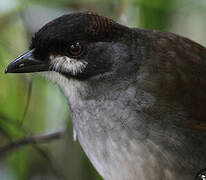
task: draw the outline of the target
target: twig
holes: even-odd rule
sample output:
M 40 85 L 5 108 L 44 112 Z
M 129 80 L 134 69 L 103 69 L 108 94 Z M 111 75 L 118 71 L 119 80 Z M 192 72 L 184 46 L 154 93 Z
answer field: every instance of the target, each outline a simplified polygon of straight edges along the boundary
M 34 149 L 35 150 L 45 159 L 48 161 L 48 165 L 50 169 L 53 173 L 54 175 L 62 179 L 63 180 L 71 180 L 67 178 L 69 177 L 66 177 L 63 173 L 58 170 L 56 166 L 54 166 L 50 157 L 46 151 L 41 148 L 37 145 L 36 144 L 32 144 L 32 146 Z
M 54 140 L 62 138 L 62 137 L 65 133 L 65 130 L 60 130 L 62 131 L 59 131 L 47 134 L 25 137 L 16 141 L 14 141 L 0 148 L 0 158 L 4 157 L 6 155 L 11 152 L 16 150 L 21 147 L 26 145 L 30 145 L 43 143 L 47 143 Z
M 27 95 L 27 99 L 26 104 L 24 110 L 23 116 L 20 122 L 20 126 L 22 126 L 25 119 L 26 115 L 27 114 L 30 103 L 32 91 L 32 80 L 30 79 L 29 81 Z

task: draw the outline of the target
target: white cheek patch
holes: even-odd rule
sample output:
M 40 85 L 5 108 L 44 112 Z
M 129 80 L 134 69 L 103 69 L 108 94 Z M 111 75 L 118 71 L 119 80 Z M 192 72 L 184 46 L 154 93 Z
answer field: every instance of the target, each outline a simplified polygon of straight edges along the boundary
M 57 56 L 51 55 L 49 56 L 50 60 L 50 70 L 53 70 L 58 72 L 62 72 L 71 73 L 73 75 L 77 75 L 78 73 L 82 73 L 85 68 L 86 68 L 87 64 L 87 62 L 86 61 L 82 61 L 78 60 L 65 56 L 59 56 L 61 55 Z

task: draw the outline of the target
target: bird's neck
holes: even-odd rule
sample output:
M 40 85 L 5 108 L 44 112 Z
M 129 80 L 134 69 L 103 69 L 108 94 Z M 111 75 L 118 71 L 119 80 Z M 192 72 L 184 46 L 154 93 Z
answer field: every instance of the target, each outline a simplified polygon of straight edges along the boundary
M 96 133 L 108 131 L 113 128 L 118 129 L 133 126 L 132 119 L 129 121 L 130 118 L 136 118 L 135 122 L 140 121 L 137 123 L 140 129 L 139 133 L 141 138 L 146 134 L 142 130 L 146 120 L 144 118 L 143 112 L 146 107 L 152 106 L 155 100 L 151 95 L 141 91 L 136 89 L 135 77 L 125 78 L 116 78 L 115 76 L 113 81 L 112 77 L 104 79 L 99 78 L 88 81 L 81 81 L 73 79 L 69 79 L 55 72 L 51 72 L 46 74 L 47 78 L 58 84 L 63 93 L 67 98 L 74 127 L 78 131 L 98 131 Z M 125 119 L 128 120 L 128 122 L 125 122 Z M 134 101 L 135 98 L 138 101 Z
M 142 167 L 145 166 L 151 170 L 159 163 L 159 167 L 164 168 L 158 160 L 164 159 L 161 147 L 148 137 L 149 132 L 147 127 L 149 118 L 144 111 L 155 103 L 154 97 L 148 93 L 136 89 L 135 77 L 115 79 L 115 82 L 111 79 L 108 81 L 104 79 L 84 82 L 72 79 L 69 80 L 57 73 L 52 72 L 46 75 L 51 80 L 58 84 L 64 94 L 67 98 L 69 105 L 71 117 L 78 138 L 85 152 L 93 164 L 102 176 L 106 179 L 116 179 L 123 180 L 128 179 L 128 172 L 131 172 L 131 179 L 138 174 L 143 179 L 147 179 Z M 150 153 L 150 149 L 154 149 L 154 152 Z

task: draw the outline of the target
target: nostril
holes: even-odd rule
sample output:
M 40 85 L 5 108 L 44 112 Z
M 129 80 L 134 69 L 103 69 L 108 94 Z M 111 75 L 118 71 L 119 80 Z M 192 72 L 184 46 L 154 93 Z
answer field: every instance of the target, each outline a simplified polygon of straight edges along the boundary
M 19 68 L 23 67 L 24 65 L 24 63 L 20 63 L 22 64 L 19 64 Z

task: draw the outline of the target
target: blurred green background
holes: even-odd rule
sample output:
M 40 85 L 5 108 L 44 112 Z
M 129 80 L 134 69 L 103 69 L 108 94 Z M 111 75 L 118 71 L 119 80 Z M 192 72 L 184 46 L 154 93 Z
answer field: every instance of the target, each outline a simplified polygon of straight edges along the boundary
M 97 180 L 101 179 L 84 154 L 78 142 L 73 140 L 72 124 L 69 117 L 68 107 L 65 99 L 56 85 L 54 85 L 40 77 L 28 74 L 22 75 L 4 74 L 4 70 L 7 64 L 19 55 L 27 50 L 33 34 L 43 25 L 54 18 L 66 13 L 91 10 L 99 13 L 131 27 L 136 27 L 158 29 L 171 32 L 188 37 L 206 46 L 206 38 L 205 34 L 206 30 L 206 0 L 104 0 L 29 0 L 0 0 L 0 148 L 9 143 L 25 136 L 52 132 L 67 127 L 68 133 L 65 138 L 46 144 L 35 146 L 26 146 L 21 148 L 16 151 L 0 157 L 0 180 Z

